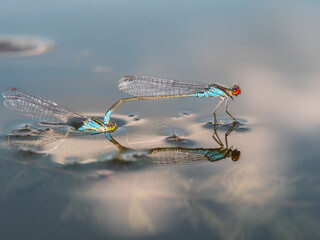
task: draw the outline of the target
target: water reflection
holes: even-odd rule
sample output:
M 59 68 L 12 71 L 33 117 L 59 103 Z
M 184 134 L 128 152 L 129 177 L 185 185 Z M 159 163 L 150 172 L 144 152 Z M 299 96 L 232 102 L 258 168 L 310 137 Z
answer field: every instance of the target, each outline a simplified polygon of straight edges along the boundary
M 208 161 L 213 162 L 228 158 L 230 158 L 234 161 L 238 161 L 240 156 L 240 151 L 233 149 L 233 146 L 229 147 L 227 138 L 237 124 L 238 123 L 232 123 L 227 131 L 224 136 L 225 143 L 222 142 L 217 132 L 217 125 L 215 125 L 214 130 L 212 137 L 219 146 L 218 148 L 194 148 L 174 147 L 156 148 L 141 150 L 138 152 L 144 152 L 149 156 L 148 163 L 160 165 L 183 164 L 194 163 L 198 163 Z M 111 141 L 119 150 L 119 156 L 125 156 L 129 153 L 135 152 L 135 150 L 123 146 L 110 135 L 111 134 L 106 133 L 105 135 L 109 141 Z M 168 139 L 172 141 L 179 142 L 183 141 L 174 133 Z
M 319 223 L 317 216 L 311 212 L 319 207 L 319 201 L 301 197 L 297 186 L 308 181 L 306 176 L 296 175 L 292 178 L 285 174 L 281 159 L 277 154 L 282 147 L 273 132 L 265 128 L 252 131 L 244 131 L 250 124 L 225 125 L 210 129 L 210 123 L 199 124 L 195 123 L 190 124 L 189 116 L 185 118 L 193 130 L 192 134 L 199 134 L 198 138 L 193 135 L 194 144 L 200 145 L 200 139 L 210 131 L 210 140 L 207 136 L 203 142 L 210 142 L 211 147 L 193 147 L 183 146 L 184 135 L 171 136 L 172 146 L 160 147 L 160 142 L 168 144 L 164 136 L 153 136 L 137 143 L 138 147 L 131 147 L 131 141 L 121 144 L 126 139 L 120 134 L 112 136 L 87 136 L 60 128 L 51 128 L 27 125 L 15 131 L 7 137 L 7 143 L 12 149 L 19 148 L 25 153 L 33 153 L 31 165 L 43 166 L 45 161 L 35 161 L 37 157 L 44 153 L 54 159 L 55 155 L 65 156 L 61 166 L 46 165 L 46 169 L 73 177 L 75 183 L 79 177 L 86 180 L 80 186 L 67 188 L 69 201 L 60 215 L 63 222 L 81 222 L 103 235 L 136 238 L 174 231 L 184 231 L 187 225 L 195 235 L 201 228 L 202 233 L 210 234 L 222 239 L 245 239 L 257 238 L 262 231 L 267 231 L 270 235 L 280 239 L 307 236 L 311 239 L 319 234 L 316 227 Z M 120 127 L 119 131 L 130 132 L 128 125 L 134 129 L 134 136 L 142 132 L 136 130 L 141 122 L 144 128 L 147 122 L 130 120 Z M 232 155 L 232 151 L 239 151 L 229 145 L 234 144 L 239 149 L 244 149 L 241 153 L 241 161 L 231 161 L 237 159 Z M 12 194 L 14 188 L 20 189 L 21 182 L 16 180 L 15 185 L 6 190 L 6 194 Z M 81 158 L 73 154 L 85 146 L 87 148 L 78 155 L 91 154 Z M 147 142 L 156 139 L 157 147 L 148 147 Z M 27 176 L 22 179 L 34 179 L 35 186 L 39 178 Z M 56 189 L 56 184 L 46 180 L 50 188 Z M 14 159 L 28 160 L 28 158 L 16 155 Z M 175 119 L 180 127 L 182 118 Z M 306 224 L 296 228 L 302 220 Z M 175 146 L 181 140 L 182 146 Z M 93 161 L 82 161 L 87 158 Z M 62 180 L 60 187 L 65 186 Z M 78 162 L 83 164 L 69 164 Z M 254 227 L 256 233 L 251 232 Z M 224 159 L 230 161 L 218 161 Z
M 228 145 L 228 137 L 237 126 L 240 123 L 231 123 L 233 124 L 222 126 L 214 125 L 212 139 L 213 143 L 217 144 L 217 148 L 203 148 L 205 147 L 192 148 L 184 147 L 193 142 L 180 137 L 173 133 L 164 140 L 171 145 L 179 145 L 175 147 L 161 147 L 145 148 L 142 146 L 135 148 L 126 147 L 121 144 L 107 132 L 104 136 L 119 150 L 116 152 L 101 138 L 96 139 L 91 136 L 87 136 L 82 133 L 77 131 L 73 131 L 66 127 L 50 125 L 50 129 L 43 124 L 39 124 L 35 126 L 29 125 L 25 125 L 19 129 L 13 131 L 7 137 L 7 147 L 25 152 L 42 153 L 54 155 L 60 155 L 64 157 L 59 163 L 65 165 L 77 163 L 84 163 L 109 162 L 110 165 L 120 165 L 126 163 L 136 162 L 155 165 L 167 165 L 186 164 L 206 162 L 214 162 L 229 158 L 233 161 L 238 161 L 240 156 L 240 151 Z M 75 149 L 68 149 L 70 145 L 65 143 L 68 141 L 73 145 L 87 146 L 94 146 L 94 152 L 86 149 L 87 154 L 91 161 L 81 159 L 75 156 Z M 228 125 L 228 129 L 224 133 L 223 142 L 218 133 L 218 128 L 226 128 Z M 105 152 L 97 155 L 99 147 Z M 107 151 L 102 146 L 103 144 L 109 147 Z M 155 135 L 149 139 L 157 138 Z M 64 152 L 67 147 L 68 151 Z M 92 156 L 88 155 L 92 152 Z
M 19 57 L 26 56 L 30 56 L 42 54 L 48 51 L 53 48 L 54 45 L 52 41 L 47 40 L 43 40 L 32 37 L 27 37 L 7 36 L 0 36 L 0 55 L 7 56 L 14 56 Z
M 228 135 L 224 133 L 228 141 L 230 137 L 235 146 L 252 146 L 252 152 L 246 148 L 243 152 L 242 161 L 235 162 L 229 161 L 219 161 L 213 164 L 207 160 L 203 164 L 171 166 L 141 168 L 134 171 L 121 171 L 106 178 L 85 184 L 82 189 L 70 190 L 70 203 L 62 214 L 64 221 L 76 220 L 90 225 L 107 235 L 114 235 L 124 237 L 138 237 L 167 233 L 172 231 L 179 232 L 187 228 L 192 230 L 194 238 L 199 233 L 213 235 L 218 239 L 254 239 L 260 236 L 261 232 L 266 231 L 270 237 L 274 236 L 279 239 L 290 239 L 296 236 L 307 236 L 311 239 L 319 234 L 314 226 L 319 223 L 316 214 L 305 215 L 306 211 L 316 210 L 319 205 L 318 201 L 304 201 L 299 195 L 297 186 L 306 181 L 305 176 L 295 176 L 289 179 L 281 165 L 281 158 L 277 157 L 271 150 L 277 150 L 278 144 L 272 134 L 255 131 Z M 121 155 L 126 153 L 130 154 L 130 148 L 125 148 L 112 138 Z M 168 153 L 164 147 L 165 154 L 171 157 L 171 149 L 177 150 L 182 148 L 169 148 Z M 236 138 L 243 133 L 245 137 L 238 142 Z M 153 148 L 145 152 L 151 157 Z M 303 227 L 297 223 L 304 221 Z M 221 140 L 224 135 L 218 134 Z M 260 140 L 265 137 L 266 142 Z M 225 149 L 228 144 L 224 143 Z

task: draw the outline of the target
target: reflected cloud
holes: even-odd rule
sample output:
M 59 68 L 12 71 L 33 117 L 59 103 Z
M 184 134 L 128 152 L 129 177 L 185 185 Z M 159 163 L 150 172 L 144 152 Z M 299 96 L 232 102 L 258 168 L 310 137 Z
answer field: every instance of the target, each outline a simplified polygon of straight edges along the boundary
M 180 230 L 187 225 L 196 230 L 205 226 L 221 239 L 238 239 L 240 235 L 245 239 L 258 237 L 259 231 L 253 234 L 252 229 L 265 229 L 268 233 L 281 239 L 290 237 L 293 232 L 300 235 L 304 232 L 308 237 L 317 234 L 316 227 L 312 232 L 306 225 L 320 223 L 314 217 L 305 215 L 301 208 L 315 208 L 319 206 L 319 202 L 308 202 L 307 206 L 304 201 L 293 201 L 296 192 L 293 187 L 300 181 L 305 181 L 299 178 L 289 179 L 283 173 L 281 162 L 271 150 L 275 150 L 276 146 L 275 136 L 260 129 L 254 133 L 250 131 L 237 133 L 232 142 L 238 146 L 249 146 L 255 149 L 251 153 L 247 147 L 240 161 L 231 165 L 229 161 L 222 161 L 216 164 L 205 163 L 198 165 L 188 165 L 171 167 L 139 169 L 135 172 L 120 172 L 102 180 L 86 184 L 82 189 L 70 192 L 71 203 L 62 214 L 65 221 L 75 218 L 97 227 L 100 231 L 120 237 L 140 237 Z M 295 225 L 301 220 L 305 221 L 304 230 L 296 229 Z M 289 207 L 296 213 L 293 221 L 290 214 L 285 213 Z M 265 142 L 261 141 L 261 137 L 265 137 Z M 192 176 L 185 173 L 192 171 Z M 259 155 L 251 155 L 259 152 Z
M 70 202 L 61 215 L 64 222 L 74 220 L 86 223 L 104 234 L 128 238 L 151 236 L 162 233 L 181 230 L 187 225 L 196 230 L 204 226 L 218 236 L 225 239 L 237 239 L 239 235 L 248 238 L 255 238 L 250 229 L 264 227 L 271 234 L 282 238 L 291 237 L 291 230 L 300 236 L 307 230 L 294 229 L 298 221 L 318 225 L 318 220 L 310 215 L 304 215 L 303 209 L 313 209 L 319 207 L 319 202 L 304 200 L 295 200 L 297 182 L 306 182 L 302 176 L 289 179 L 284 174 L 284 163 L 277 154 L 281 146 L 275 133 L 265 128 L 257 128 L 252 131 L 243 131 L 241 126 L 230 134 L 224 125 L 217 129 L 217 135 L 212 139 L 210 134 L 210 142 L 216 144 L 217 148 L 199 147 L 146 147 L 164 142 L 164 136 L 142 137 L 130 141 L 130 135 L 110 137 L 111 145 L 103 135 L 95 136 L 64 135 L 54 128 L 43 130 L 37 133 L 24 128 L 15 131 L 8 142 L 26 147 L 26 139 L 17 136 L 24 134 L 40 148 L 33 151 L 46 151 L 55 158 L 55 153 L 64 158 L 60 172 L 73 173 L 82 177 L 86 175 L 90 177 L 81 188 L 70 190 Z M 189 123 L 190 118 L 175 118 L 175 124 L 181 128 L 186 122 L 193 131 L 187 136 L 193 136 L 197 143 L 205 143 L 209 141 L 209 137 L 203 137 L 210 131 L 209 124 Z M 212 164 L 209 156 L 219 156 L 215 160 L 232 158 L 229 142 L 243 150 L 240 161 L 216 161 Z M 70 153 L 81 162 L 87 164 L 68 164 L 73 161 Z M 294 222 L 290 215 L 284 213 L 288 208 L 295 212 Z M 139 125 L 133 125 L 135 135 L 140 135 Z M 128 148 L 119 143 L 116 139 L 127 140 Z M 143 122 L 143 127 L 154 122 Z M 136 167 L 138 162 L 143 163 L 142 167 Z M 310 230 L 310 236 L 318 233 Z M 152 165 L 160 165 L 163 167 L 152 167 Z M 169 129 L 175 129 L 172 123 Z M 184 164 L 197 162 L 201 164 Z M 113 171 L 115 166 L 118 171 Z M 247 228 L 249 223 L 252 228 Z M 96 175 L 91 174 L 95 171 Z
M 39 55 L 44 53 L 50 50 L 54 47 L 54 45 L 53 41 L 45 40 L 32 37 L 12 36 L 0 36 L 0 56 L 12 56 L 19 57 L 30 56 Z
M 272 122 L 278 122 L 281 126 L 284 125 L 296 127 L 302 127 L 305 129 L 312 128 L 316 125 L 319 125 L 320 111 L 315 110 L 314 103 L 320 102 L 320 96 L 315 89 L 320 88 L 320 82 L 316 81 L 320 76 L 303 84 L 299 86 L 284 82 L 289 82 L 286 76 L 274 71 L 263 69 L 257 67 L 253 67 L 240 75 L 248 77 L 245 83 L 247 93 L 247 96 L 244 101 L 247 106 L 261 118 L 261 121 Z M 259 85 L 256 84 L 258 78 L 259 80 Z
M 175 184 L 168 185 L 167 182 L 162 181 L 164 176 L 173 182 L 181 183 L 181 175 L 161 171 L 159 172 L 149 171 L 147 172 L 139 172 L 140 178 L 135 174 L 130 173 L 123 176 L 119 174 L 116 178 L 112 177 L 109 181 L 102 181 L 90 186 L 86 186 L 83 191 L 71 192 L 72 201 L 63 214 L 63 218 L 66 219 L 79 215 L 83 219 L 89 219 L 88 224 L 92 224 L 103 230 L 117 235 L 124 236 L 151 235 L 165 230 L 174 225 L 172 214 L 176 211 L 176 207 L 181 208 L 185 205 L 174 201 L 175 198 L 180 198 L 179 189 L 184 186 Z M 173 201 L 171 206 L 166 205 L 169 198 Z M 88 211 L 83 211 L 80 209 L 87 209 Z M 153 175 L 152 179 L 149 178 Z
M 122 236 L 133 236 L 152 235 L 178 226 L 175 220 L 177 214 L 181 214 L 181 210 L 187 209 L 190 215 L 193 210 L 191 206 L 195 203 L 209 200 L 208 190 L 197 193 L 199 186 L 193 184 L 185 175 L 167 167 L 162 167 L 158 172 L 151 168 L 144 168 L 133 171 L 108 175 L 103 179 L 98 178 L 94 181 L 88 182 L 84 188 L 71 194 L 72 201 L 61 216 L 66 221 L 71 218 L 75 218 L 79 221 L 85 221 L 111 233 Z M 219 162 L 224 159 L 238 160 L 240 151 L 233 149 L 228 143 L 228 138 L 236 125 L 229 125 L 228 130 L 219 135 L 216 128 L 210 141 L 216 144 L 217 148 L 160 147 L 144 149 L 131 149 L 123 146 L 109 135 L 109 139 L 119 151 L 115 153 L 107 152 L 97 158 L 101 160 L 110 155 L 117 161 L 131 161 L 136 160 L 148 164 L 166 166 L 180 164 Z M 63 146 L 70 136 L 75 146 L 79 144 L 76 136 L 64 134 L 56 128 L 46 128 L 42 130 L 34 130 L 30 125 L 13 132 L 8 138 L 8 143 L 13 147 L 20 146 L 25 147 L 30 143 L 41 148 L 34 151 L 41 151 L 45 149 L 50 154 Z M 86 145 L 86 151 L 92 146 L 98 144 L 102 148 L 98 142 L 91 138 Z M 210 130 L 197 126 L 204 133 Z M 103 165 L 99 165 L 98 172 L 102 169 Z M 89 154 L 84 151 L 79 154 Z M 194 219 L 188 216 L 188 221 Z M 68 171 L 76 170 L 71 167 Z M 77 152 L 71 148 L 72 153 Z M 162 142 L 165 137 L 161 136 Z M 196 217 L 201 219 L 201 215 Z
M 108 73 L 112 72 L 112 68 L 111 67 L 107 67 L 97 66 L 98 67 L 94 67 L 92 70 L 93 72 L 98 73 Z

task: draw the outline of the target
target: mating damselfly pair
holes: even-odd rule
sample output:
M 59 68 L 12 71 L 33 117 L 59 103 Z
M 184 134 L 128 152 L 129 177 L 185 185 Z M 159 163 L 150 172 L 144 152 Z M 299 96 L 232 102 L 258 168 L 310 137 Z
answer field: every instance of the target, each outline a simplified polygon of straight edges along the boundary
M 121 99 L 114 104 L 106 113 L 103 122 L 96 118 L 88 117 L 82 114 L 67 108 L 63 107 L 52 101 L 43 98 L 21 89 L 15 88 L 10 88 L 3 92 L 4 104 L 7 108 L 19 114 L 33 119 L 46 120 L 50 122 L 59 123 L 72 127 L 77 130 L 92 134 L 107 132 L 112 132 L 116 130 L 117 126 L 115 122 L 110 122 L 110 117 L 112 113 L 121 103 L 130 101 L 139 100 L 164 99 L 175 98 L 197 97 L 201 98 L 208 97 L 219 97 L 220 101 L 215 108 L 213 113 L 215 124 L 217 124 L 216 113 L 221 104 L 225 101 L 225 111 L 235 122 L 236 120 L 228 111 L 228 104 L 229 98 L 233 99 L 233 96 L 238 96 L 241 92 L 240 88 L 237 84 L 231 88 L 227 88 L 217 84 L 208 84 L 185 82 L 145 76 L 135 76 L 131 75 L 122 77 L 119 82 L 119 89 L 134 96 L 135 97 Z

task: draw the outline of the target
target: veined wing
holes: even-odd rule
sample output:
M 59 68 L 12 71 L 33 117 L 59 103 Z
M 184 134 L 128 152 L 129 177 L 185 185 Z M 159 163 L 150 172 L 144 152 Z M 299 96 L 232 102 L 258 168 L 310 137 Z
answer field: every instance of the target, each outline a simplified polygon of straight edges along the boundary
M 183 82 L 172 80 L 153 77 L 145 76 L 137 76 L 131 75 L 129 76 L 125 76 L 121 78 L 119 82 L 119 86 L 118 86 L 120 90 L 135 96 L 147 96 L 145 97 L 154 96 L 168 96 L 184 94 L 190 94 L 207 91 L 209 89 L 209 85 L 207 84 L 188 82 Z
M 51 122 L 60 123 L 68 123 L 75 120 L 84 120 L 88 118 L 81 114 L 65 108 L 59 105 L 54 102 L 20 89 L 16 88 L 9 88 L 2 93 L 4 100 L 4 106 L 13 111 L 21 115 L 28 117 L 32 119 L 47 120 Z
M 153 149 L 153 151 L 149 153 L 149 157 L 151 157 L 151 163 L 158 165 L 169 165 L 190 164 L 195 164 L 204 162 L 208 162 L 211 160 L 203 154 L 199 153 L 195 151 L 189 151 L 191 150 L 180 148 L 182 149 L 176 148 L 162 148 L 164 149 L 158 148 L 160 149 Z

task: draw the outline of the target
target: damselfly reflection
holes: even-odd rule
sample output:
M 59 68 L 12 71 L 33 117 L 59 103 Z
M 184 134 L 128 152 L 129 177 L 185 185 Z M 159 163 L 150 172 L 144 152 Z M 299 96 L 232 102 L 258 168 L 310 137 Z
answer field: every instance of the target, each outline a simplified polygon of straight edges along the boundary
M 214 162 L 225 159 L 230 158 L 234 161 L 238 161 L 240 157 L 240 151 L 236 149 L 233 149 L 233 145 L 229 147 L 228 141 L 228 137 L 233 130 L 237 123 L 233 123 L 225 133 L 224 136 L 224 144 L 221 140 L 217 132 L 217 126 L 214 127 L 214 132 L 212 136 L 213 140 L 217 143 L 219 147 L 213 148 L 195 148 L 173 147 L 168 147 L 145 149 L 140 149 L 139 152 L 145 152 L 148 158 L 146 159 L 139 159 L 150 164 L 161 165 L 191 164 L 199 163 L 204 162 Z M 118 158 L 131 152 L 132 156 L 137 153 L 133 149 L 122 146 L 118 141 L 113 138 L 110 134 L 106 133 L 106 137 L 119 149 L 119 153 Z
M 119 166 L 124 164 L 128 164 L 137 166 L 146 165 L 166 165 L 189 164 L 193 164 L 205 162 L 214 162 L 225 159 L 230 158 L 234 161 L 239 160 L 240 155 L 240 151 L 228 145 L 228 137 L 231 133 L 237 124 L 232 124 L 224 134 L 224 139 L 220 137 L 215 126 L 212 138 L 216 146 L 212 148 L 208 148 L 200 147 L 196 148 L 180 147 L 166 147 L 144 148 L 142 145 L 141 148 L 129 148 L 124 146 L 109 134 L 105 133 L 106 138 L 117 148 L 116 153 L 108 143 L 102 140 L 104 139 L 98 136 L 95 139 L 89 138 L 79 132 L 67 132 L 63 129 L 56 128 L 36 129 L 29 127 L 15 131 L 7 137 L 7 144 L 11 147 L 35 152 L 48 153 L 55 159 L 55 154 L 66 158 L 59 163 L 66 164 L 70 163 L 69 159 L 74 159 L 73 163 L 85 163 L 95 167 L 93 168 L 105 168 Z M 163 141 L 158 143 L 163 145 Z M 87 159 L 91 159 L 89 164 Z M 108 150 L 105 150 L 106 146 Z

